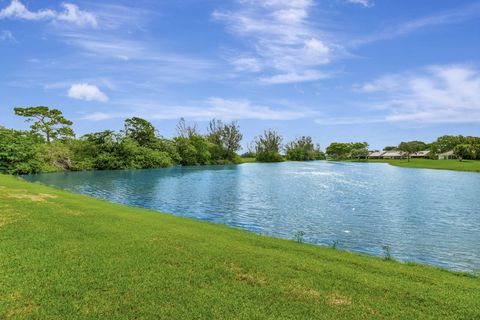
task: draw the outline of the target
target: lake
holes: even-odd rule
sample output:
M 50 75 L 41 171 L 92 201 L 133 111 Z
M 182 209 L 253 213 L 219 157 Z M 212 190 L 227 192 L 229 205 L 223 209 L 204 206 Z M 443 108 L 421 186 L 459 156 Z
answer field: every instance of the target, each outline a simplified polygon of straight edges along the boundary
M 462 271 L 480 270 L 480 173 L 420 169 L 406 169 L 379 163 L 353 163 L 316 161 L 312 162 L 289 162 L 269 164 L 252 163 L 232 166 L 179 167 L 162 169 L 116 171 L 65 172 L 25 176 L 25 179 L 116 202 L 153 209 L 176 215 L 221 223 L 262 234 L 291 239 L 299 230 L 304 232 L 303 241 L 323 245 L 337 244 L 338 248 L 380 256 L 384 254 L 383 246 L 389 246 L 394 258 L 404 261 L 412 261 Z

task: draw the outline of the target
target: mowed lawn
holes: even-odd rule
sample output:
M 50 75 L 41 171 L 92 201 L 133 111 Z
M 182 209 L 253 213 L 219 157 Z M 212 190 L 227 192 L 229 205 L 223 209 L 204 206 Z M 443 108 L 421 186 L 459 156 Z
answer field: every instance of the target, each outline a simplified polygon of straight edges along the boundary
M 480 172 L 480 161 L 468 160 L 458 161 L 460 160 L 442 160 L 420 159 L 401 160 L 397 160 L 369 159 L 368 162 L 385 162 L 390 164 L 396 166 L 407 168 L 420 168 L 433 169 L 450 170 L 463 171 Z
M 123 206 L 30 183 L 8 176 L 0 176 L 0 319 L 480 319 L 480 278 L 424 266 L 402 264 L 332 249 L 261 236 L 219 225 L 176 217 L 152 211 Z

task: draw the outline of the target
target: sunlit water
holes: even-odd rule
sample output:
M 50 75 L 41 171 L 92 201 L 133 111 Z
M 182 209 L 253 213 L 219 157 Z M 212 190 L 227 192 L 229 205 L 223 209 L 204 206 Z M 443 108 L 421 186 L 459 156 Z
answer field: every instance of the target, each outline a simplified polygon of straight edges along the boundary
M 34 175 L 25 177 L 27 179 L 112 201 L 159 210 L 176 215 L 217 222 L 263 234 L 291 239 L 297 231 L 305 231 L 304 241 L 328 246 L 337 241 L 337 247 L 379 256 L 384 254 L 382 246 L 390 246 L 394 257 L 403 261 L 412 261 L 465 271 L 480 270 L 480 173 L 400 168 L 384 164 L 352 163 L 341 163 L 319 161 L 307 163 L 247 164 L 234 166 L 182 167 L 164 169 L 117 171 L 73 172 Z

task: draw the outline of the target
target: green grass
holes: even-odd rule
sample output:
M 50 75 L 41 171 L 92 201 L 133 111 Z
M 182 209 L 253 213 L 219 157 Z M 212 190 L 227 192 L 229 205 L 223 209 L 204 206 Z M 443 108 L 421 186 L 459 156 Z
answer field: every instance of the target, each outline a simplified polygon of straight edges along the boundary
M 240 159 L 239 157 L 239 162 L 240 164 L 245 163 L 249 163 L 256 162 L 256 158 L 245 158 L 241 157 Z
M 0 319 L 299 319 L 480 319 L 480 278 L 419 265 L 398 263 L 332 249 L 261 236 L 219 225 L 176 217 L 160 213 L 111 203 L 27 182 L 8 176 L 0 176 Z
M 418 168 L 433 169 L 450 170 L 463 171 L 480 172 L 480 161 L 466 160 L 461 161 L 455 160 L 442 160 L 420 159 L 410 159 L 410 163 L 406 160 L 396 160 L 371 159 L 367 160 L 363 160 L 362 162 L 368 161 L 369 162 L 377 162 L 388 163 L 392 165 L 407 168 Z

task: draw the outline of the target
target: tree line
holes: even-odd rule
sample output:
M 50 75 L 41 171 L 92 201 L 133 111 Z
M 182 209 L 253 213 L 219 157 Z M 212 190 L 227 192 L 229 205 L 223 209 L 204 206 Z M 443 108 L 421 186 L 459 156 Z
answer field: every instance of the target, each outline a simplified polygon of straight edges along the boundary
M 460 160 L 466 159 L 473 160 L 480 160 L 480 137 L 457 135 L 459 136 L 445 135 L 437 138 L 433 143 L 426 143 L 418 140 L 402 142 L 397 146 L 386 146 L 382 151 L 402 151 L 409 161 L 411 154 L 421 151 L 430 151 L 427 157 L 433 159 L 437 159 L 438 155 L 446 152 L 453 151 L 454 156 Z M 355 159 L 366 159 L 369 154 L 369 145 L 365 142 L 343 143 L 333 142 L 326 149 L 326 153 L 328 157 L 336 160 Z
M 84 170 L 131 169 L 167 167 L 177 165 L 233 164 L 242 162 L 241 157 L 251 157 L 260 162 L 274 162 L 286 160 L 301 161 L 324 159 L 325 155 L 320 150 L 320 146 L 314 144 L 311 137 L 301 137 L 284 145 L 282 136 L 274 130 L 265 130 L 263 134 L 255 138 L 249 146 L 248 151 L 242 155 L 238 155 L 243 137 L 238 123 L 234 121 L 227 123 L 214 119 L 209 122 L 206 133 L 201 133 L 196 124 L 191 125 L 181 118 L 176 127 L 177 135 L 170 139 L 161 136 L 152 123 L 137 116 L 125 120 L 121 131 L 108 130 L 86 134 L 77 138 L 72 127 L 73 123 L 64 117 L 61 111 L 44 106 L 14 108 L 15 114 L 26 118 L 31 125 L 29 131 L 10 129 L 0 126 L 0 172 L 12 174 L 25 174 L 66 170 L 78 171 Z

